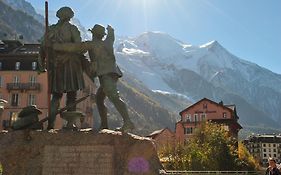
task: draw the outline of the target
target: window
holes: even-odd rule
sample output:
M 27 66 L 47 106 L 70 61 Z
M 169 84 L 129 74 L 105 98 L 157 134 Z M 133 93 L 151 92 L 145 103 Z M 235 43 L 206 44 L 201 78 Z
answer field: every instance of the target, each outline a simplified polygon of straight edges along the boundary
M 201 120 L 204 121 L 205 121 L 206 117 L 206 114 L 204 113 L 202 114 L 201 115 Z
M 223 112 L 223 118 L 227 118 L 227 113 L 225 112 Z
M 268 147 L 271 147 L 271 144 L 268 144 Z
M 271 157 L 271 154 L 269 154 L 269 157 Z
M 274 154 L 275 159 L 276 158 L 276 154 Z
M 203 105 L 203 109 L 207 109 L 207 103 L 204 103 Z
M 183 121 L 186 122 L 190 122 L 191 120 L 191 115 L 189 114 L 185 114 L 183 118 Z
M 198 120 L 198 114 L 194 114 L 194 122 L 197 122 Z
M 193 128 L 184 128 L 184 134 L 192 134 L 193 132 Z
M 185 122 L 186 120 L 186 115 L 184 113 L 182 116 L 182 121 Z
M 266 144 L 263 144 L 264 147 L 266 147 Z
M 267 157 L 266 153 L 265 155 L 264 153 L 264 157 Z
M 0 62 L 0 70 L 2 70 L 2 62 Z
M 32 70 L 36 70 L 37 66 L 37 62 L 32 62 Z
M 192 122 L 192 119 L 191 114 L 188 114 L 188 119 L 189 117 L 190 122 Z
M 16 112 L 10 112 L 10 127 L 17 119 L 18 113 Z
M 15 70 L 19 70 L 20 68 L 20 62 L 16 62 L 15 66 Z
M 37 80 L 35 75 L 32 75 L 29 77 L 29 81 L 32 85 L 35 84 Z
M 36 105 L 36 95 L 32 94 L 29 94 L 28 99 L 28 105 Z
M 13 82 L 16 84 L 20 82 L 20 80 L 18 76 L 14 76 Z
M 273 149 L 273 152 L 276 152 L 276 149 Z
M 263 149 L 264 152 L 266 152 L 266 149 Z
M 18 106 L 19 104 L 19 94 L 12 94 L 11 103 L 12 106 Z
M 276 144 L 273 144 L 273 147 L 276 147 Z

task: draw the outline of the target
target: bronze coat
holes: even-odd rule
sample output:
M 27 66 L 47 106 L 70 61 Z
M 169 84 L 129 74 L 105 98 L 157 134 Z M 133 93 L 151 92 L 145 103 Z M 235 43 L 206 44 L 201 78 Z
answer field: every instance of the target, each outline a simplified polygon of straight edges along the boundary
M 63 93 L 67 92 L 80 90 L 84 88 L 84 83 L 82 65 L 82 60 L 84 58 L 82 53 L 73 52 L 57 51 L 50 49 L 49 60 L 49 70 L 50 76 L 51 92 Z M 50 26 L 49 35 L 50 43 L 80 43 L 81 41 L 80 33 L 76 26 L 73 25 L 68 22 L 60 22 L 60 20 L 57 24 Z

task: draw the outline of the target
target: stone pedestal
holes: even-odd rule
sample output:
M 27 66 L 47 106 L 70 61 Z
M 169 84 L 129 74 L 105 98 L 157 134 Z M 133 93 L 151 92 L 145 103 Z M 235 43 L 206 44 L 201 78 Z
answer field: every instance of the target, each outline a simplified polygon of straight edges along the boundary
M 16 131 L 0 134 L 0 162 L 2 163 L 5 175 L 17 175 L 21 174 L 32 175 L 98 175 L 158 175 L 161 167 L 154 145 L 149 139 L 137 136 L 109 130 L 102 130 L 99 134 L 91 131 L 81 131 L 77 132 L 67 131 L 61 131 L 50 133 L 46 131 L 30 131 L 31 141 L 26 140 L 24 131 Z

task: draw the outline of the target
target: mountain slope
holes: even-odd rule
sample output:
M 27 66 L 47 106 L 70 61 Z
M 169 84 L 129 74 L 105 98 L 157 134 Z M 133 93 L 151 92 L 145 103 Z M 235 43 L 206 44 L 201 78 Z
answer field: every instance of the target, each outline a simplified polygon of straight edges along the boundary
M 129 74 L 143 83 L 151 90 L 158 90 L 181 94 L 187 96 L 194 102 L 204 97 L 217 101 L 231 101 L 231 97 L 235 99 L 235 104 L 241 108 L 240 113 L 238 107 L 238 112 L 240 116 L 240 120 L 247 125 L 273 126 L 277 128 L 281 125 L 272 123 L 279 120 L 281 116 L 281 110 L 280 106 L 281 100 L 281 75 L 272 72 L 253 63 L 241 59 L 230 53 L 215 40 L 200 46 L 193 46 L 179 41 L 164 33 L 154 32 L 147 32 L 135 38 L 119 38 L 116 43 L 116 55 L 118 61 L 127 74 Z M 246 108 L 241 104 L 247 105 Z
M 22 11 L 16 10 L 15 10 L 6 4 L 1 1 L 0 2 L 0 39 L 14 39 L 16 35 L 17 36 L 22 35 L 25 42 L 37 42 L 43 35 L 44 30 L 44 26 L 39 22 L 36 20 L 31 16 Z
M 36 20 L 41 23 L 44 24 L 44 17 L 41 15 L 37 14 L 33 6 L 28 2 L 24 0 L 1 0 L 5 3 L 12 8 L 17 11 L 21 11 L 25 13 L 30 16 L 31 16 Z
M 165 127 L 169 127 L 170 129 L 174 130 L 176 119 L 178 115 L 170 112 L 166 109 L 162 107 L 162 105 L 155 101 L 150 97 L 131 86 L 125 81 L 121 80 L 118 86 L 121 96 L 127 105 L 129 114 L 136 127 L 135 133 L 143 135 L 147 135 L 153 131 L 158 130 Z M 122 126 L 122 119 L 120 115 L 111 103 L 106 99 L 106 105 L 108 106 L 109 112 L 108 118 L 109 122 L 109 127 L 114 128 Z M 94 110 L 95 127 L 98 128 L 99 124 L 98 114 L 96 107 Z

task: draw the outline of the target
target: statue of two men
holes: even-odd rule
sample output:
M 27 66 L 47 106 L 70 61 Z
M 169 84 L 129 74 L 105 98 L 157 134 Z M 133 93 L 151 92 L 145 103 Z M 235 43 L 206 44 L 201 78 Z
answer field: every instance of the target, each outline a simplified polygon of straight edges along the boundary
M 107 115 L 107 109 L 104 103 L 105 98 L 108 97 L 121 115 L 124 123 L 121 130 L 125 131 L 132 130 L 134 126 L 129 117 L 126 105 L 119 95 L 117 88 L 117 82 L 120 77 L 122 77 L 122 73 L 116 63 L 113 46 L 114 40 L 114 30 L 111 26 L 107 26 L 107 36 L 103 41 L 103 39 L 106 34 L 105 29 L 102 25 L 97 24 L 90 30 L 93 36 L 93 40 L 91 41 L 81 42 L 80 32 L 78 31 L 77 27 L 69 23 L 74 14 L 71 8 L 67 7 L 63 7 L 57 11 L 57 16 L 59 19 L 58 23 L 49 27 L 49 35 L 48 40 L 50 48 L 49 57 L 49 69 L 52 98 L 51 103 L 51 115 L 48 124 L 48 129 L 53 129 L 57 110 L 58 110 L 60 101 L 63 93 L 67 93 L 67 105 L 73 103 L 76 98 L 76 92 L 84 88 L 83 69 L 87 74 L 93 80 L 96 75 L 99 78 L 100 86 L 97 91 L 96 96 L 96 102 L 101 120 L 101 124 L 100 129 L 108 128 Z M 89 52 L 90 60 L 90 64 L 83 64 L 86 60 L 82 55 L 87 51 Z M 70 111 L 75 111 L 76 107 L 74 106 Z M 86 65 L 89 67 L 82 67 L 82 65 Z

